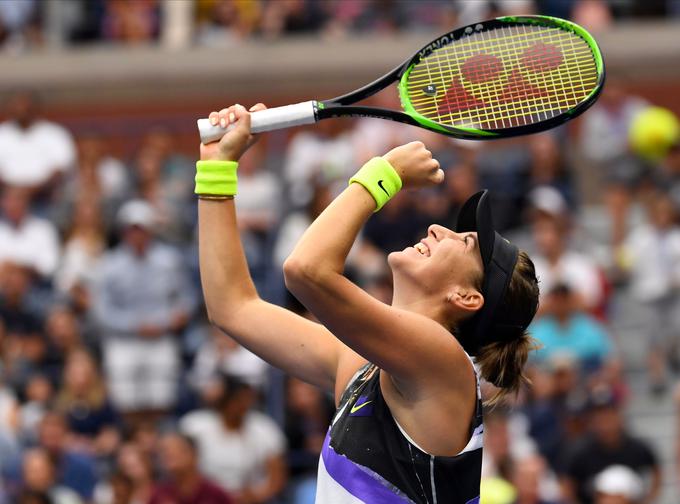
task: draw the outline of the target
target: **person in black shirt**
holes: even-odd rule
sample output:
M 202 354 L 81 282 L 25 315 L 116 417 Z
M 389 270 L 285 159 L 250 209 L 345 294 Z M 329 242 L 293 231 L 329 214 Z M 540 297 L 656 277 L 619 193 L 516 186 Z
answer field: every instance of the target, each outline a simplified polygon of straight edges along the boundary
M 571 452 L 567 453 L 562 475 L 563 491 L 569 502 L 577 502 L 583 504 L 592 504 L 594 500 L 594 478 L 610 465 L 622 465 L 630 468 L 649 482 L 643 502 L 653 502 L 659 492 L 661 484 L 661 470 L 655 454 L 645 442 L 632 436 L 625 425 L 620 403 L 610 391 L 602 391 L 591 396 L 589 418 L 590 435 L 577 445 Z

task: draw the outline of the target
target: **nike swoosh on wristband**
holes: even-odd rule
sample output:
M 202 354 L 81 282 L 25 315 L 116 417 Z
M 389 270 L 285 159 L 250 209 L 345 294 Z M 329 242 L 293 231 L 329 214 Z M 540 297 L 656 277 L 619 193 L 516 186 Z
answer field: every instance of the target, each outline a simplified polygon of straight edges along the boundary
M 352 414 L 360 410 L 364 407 L 372 403 L 373 402 L 372 400 L 357 405 L 356 403 L 352 408 L 351 407 L 350 414 Z
M 388 191 L 383 185 L 383 179 L 380 179 L 378 182 L 379 187 L 384 191 L 387 196 L 390 196 Z

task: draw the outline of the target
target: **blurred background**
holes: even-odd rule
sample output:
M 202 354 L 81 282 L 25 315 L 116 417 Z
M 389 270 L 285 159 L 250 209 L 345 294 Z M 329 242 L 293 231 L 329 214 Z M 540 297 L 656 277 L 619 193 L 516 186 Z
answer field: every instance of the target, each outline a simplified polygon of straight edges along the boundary
M 385 253 L 416 243 L 431 222 L 451 225 L 462 202 L 481 187 L 492 189 L 498 227 L 534 257 L 542 288 L 541 309 L 531 329 L 544 347 L 534 355 L 528 373 L 534 383 L 512 403 L 487 412 L 482 504 L 674 503 L 678 501 L 680 326 L 680 111 L 680 0 L 418 0 L 1 0 L 0 5 L 0 355 L 0 503 L 312 503 L 318 453 L 334 407 L 330 398 L 303 383 L 284 376 L 207 324 L 200 293 L 193 180 L 198 143 L 195 120 L 232 103 L 280 105 L 345 93 L 383 74 L 444 30 L 504 14 L 547 14 L 574 20 L 592 32 L 602 47 L 608 72 L 605 90 L 597 104 L 580 118 L 549 133 L 490 143 L 456 141 L 406 126 L 371 119 L 337 120 L 265 135 L 241 161 L 237 202 L 243 242 L 260 296 L 307 316 L 304 309 L 283 288 L 281 265 L 303 231 L 364 161 L 406 141 L 422 139 L 446 169 L 446 182 L 434 190 L 400 194 L 369 222 L 351 255 L 348 274 L 376 297 L 389 301 L 392 289 Z M 396 90 L 372 98 L 373 104 L 398 107 Z

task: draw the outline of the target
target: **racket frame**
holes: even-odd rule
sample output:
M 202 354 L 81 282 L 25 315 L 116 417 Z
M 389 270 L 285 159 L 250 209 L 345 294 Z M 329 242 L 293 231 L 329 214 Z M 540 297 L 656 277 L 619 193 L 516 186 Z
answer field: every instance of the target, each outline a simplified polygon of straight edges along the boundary
M 404 62 L 386 74 L 372 82 L 356 90 L 332 99 L 316 102 L 315 112 L 317 121 L 323 119 L 334 117 L 375 117 L 410 124 L 459 138 L 470 139 L 486 139 L 510 137 L 544 131 L 564 123 L 578 116 L 592 106 L 601 92 L 605 81 L 605 70 L 603 58 L 596 41 L 585 29 L 574 23 L 556 17 L 528 15 L 524 16 L 505 16 L 455 29 L 436 38 Z M 594 56 L 598 78 L 595 86 L 586 98 L 574 107 L 554 117 L 531 124 L 494 130 L 443 125 L 423 116 L 416 111 L 408 98 L 407 84 L 409 74 L 413 67 L 436 49 L 443 47 L 471 34 L 488 30 L 525 24 L 530 24 L 548 27 L 556 27 L 575 33 L 586 41 Z M 371 96 L 384 89 L 397 80 L 399 95 L 404 112 L 385 108 L 365 106 L 356 106 L 352 104 Z

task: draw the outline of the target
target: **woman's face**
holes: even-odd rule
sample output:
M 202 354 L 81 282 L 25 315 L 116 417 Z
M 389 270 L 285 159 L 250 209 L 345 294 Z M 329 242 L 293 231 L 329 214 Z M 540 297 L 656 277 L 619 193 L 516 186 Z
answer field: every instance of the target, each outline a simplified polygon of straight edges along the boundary
M 401 275 L 422 286 L 426 292 L 434 292 L 449 288 L 454 285 L 459 285 L 467 287 L 474 285 L 475 280 L 483 277 L 483 265 L 475 232 L 457 233 L 440 225 L 430 225 L 427 236 L 418 243 L 399 252 L 393 252 L 387 258 L 395 276 L 395 282 Z

